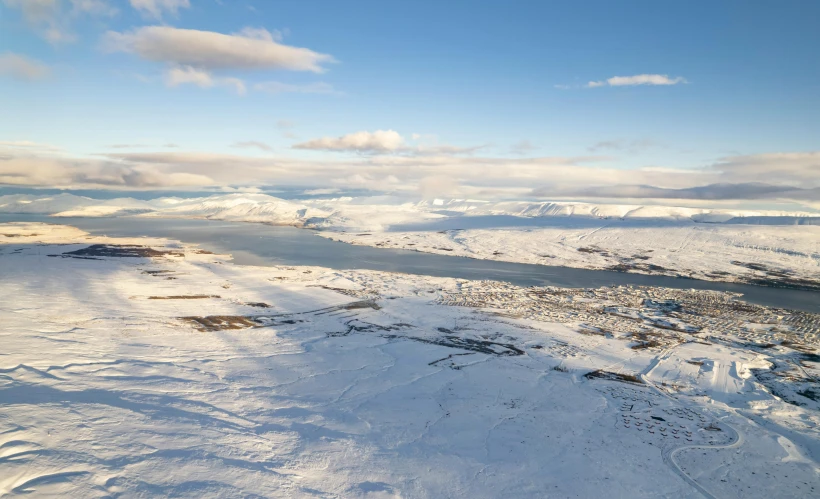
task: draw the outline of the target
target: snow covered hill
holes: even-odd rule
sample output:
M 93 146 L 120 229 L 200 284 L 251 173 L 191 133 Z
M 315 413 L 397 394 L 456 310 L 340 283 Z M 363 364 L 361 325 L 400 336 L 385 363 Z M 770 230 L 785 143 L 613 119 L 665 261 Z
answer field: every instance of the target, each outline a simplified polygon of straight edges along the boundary
M 599 204 L 571 202 L 533 202 L 523 201 L 489 202 L 474 200 L 428 200 L 417 202 L 408 202 L 388 197 L 323 199 L 294 202 L 262 194 L 230 194 L 188 199 L 165 197 L 145 201 L 131 198 L 100 200 L 69 194 L 49 196 L 25 195 L 0 195 L 0 213 L 32 213 L 59 216 L 126 216 L 140 214 L 149 216 L 203 218 L 283 224 L 301 224 L 309 221 L 315 226 L 331 229 L 377 230 L 400 224 L 437 219 L 449 216 L 511 216 L 533 218 L 551 217 L 605 219 L 655 219 L 714 223 L 788 225 L 820 223 L 820 215 L 806 212 L 759 211 L 693 208 L 667 206 Z
M 759 220 L 762 217 L 776 218 L 783 224 L 793 224 L 795 219 L 815 218 L 820 220 L 820 215 L 806 212 L 761 211 L 695 208 L 654 205 L 632 205 L 568 202 L 538 202 L 520 201 L 498 202 L 493 203 L 473 200 L 447 200 L 437 199 L 430 201 L 424 201 L 418 204 L 432 210 L 442 210 L 470 215 L 509 215 L 525 217 L 585 217 L 605 219 L 611 218 L 628 219 L 645 219 L 650 218 L 659 219 L 690 220 L 696 222 L 720 223 L 732 220 L 736 223 L 747 217 L 753 217 Z
M 180 218 L 200 218 L 267 223 L 281 225 L 302 225 L 308 218 L 328 216 L 329 212 L 261 194 L 234 194 L 188 199 L 168 197 L 144 201 L 131 198 L 119 198 L 107 200 L 100 200 L 69 194 L 61 194 L 53 196 L 14 195 L 0 196 L 0 213 L 22 213 L 50 215 L 56 217 L 105 217 L 128 216 L 150 216 Z

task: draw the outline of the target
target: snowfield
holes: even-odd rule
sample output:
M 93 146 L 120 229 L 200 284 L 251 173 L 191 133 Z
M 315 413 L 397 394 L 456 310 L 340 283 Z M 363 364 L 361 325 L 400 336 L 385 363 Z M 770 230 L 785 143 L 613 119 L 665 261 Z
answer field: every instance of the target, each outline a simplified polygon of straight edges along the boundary
M 600 269 L 695 278 L 705 280 L 725 281 L 820 290 L 820 226 L 772 226 L 683 223 L 665 224 L 653 220 L 630 222 L 601 220 L 580 228 L 573 224 L 560 224 L 556 227 L 424 230 L 405 231 L 355 232 L 319 232 L 321 236 L 352 244 L 401 249 L 485 259 L 591 269 Z M 448 225 L 467 224 L 468 220 L 455 219 Z
M 367 271 L 337 271 L 315 267 L 246 267 L 174 240 L 96 238 L 72 227 L 35 223 L 0 223 L 0 496 L 139 497 L 363 497 L 367 498 L 508 497 L 815 497 L 820 491 L 820 315 L 748 305 L 726 293 L 620 287 L 591 290 L 517 287 L 501 283 L 447 279 Z
M 162 198 L 146 201 L 130 199 L 98 200 L 67 194 L 52 196 L 14 195 L 0 197 L 0 213 L 30 213 L 64 217 L 115 217 L 122 216 L 196 218 L 267 223 L 319 229 L 318 235 L 346 243 L 514 262 L 687 277 L 705 280 L 736 282 L 803 289 L 820 290 L 820 218 L 817 214 L 796 212 L 720 210 L 657 206 L 617 205 L 559 202 L 485 202 L 470 200 L 438 200 L 398 204 L 395 198 L 342 198 L 293 202 L 261 194 L 233 194 L 192 199 Z

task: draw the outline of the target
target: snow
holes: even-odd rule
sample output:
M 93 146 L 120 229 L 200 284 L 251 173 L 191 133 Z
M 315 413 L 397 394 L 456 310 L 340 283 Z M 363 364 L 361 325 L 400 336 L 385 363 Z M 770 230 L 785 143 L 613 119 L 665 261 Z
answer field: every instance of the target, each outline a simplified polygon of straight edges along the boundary
M 44 197 L 25 195 L 0 196 L 0 213 L 41 213 L 58 217 L 118 217 L 122 216 L 196 218 L 265 223 L 319 229 L 318 235 L 347 243 L 514 262 L 690 277 L 695 279 L 820 289 L 820 219 L 811 213 L 690 208 L 667 206 L 614 205 L 564 202 L 490 202 L 437 199 L 413 203 L 386 196 L 366 198 L 335 198 L 292 202 L 261 194 L 232 194 L 190 199 L 162 198 L 145 201 L 130 199 L 97 200 L 68 194 Z
M 475 216 L 510 216 L 534 218 L 554 217 L 580 219 L 656 219 L 709 223 L 738 222 L 745 218 L 756 224 L 764 223 L 764 218 L 771 218 L 777 225 L 818 217 L 817 213 L 764 210 L 743 210 L 692 208 L 670 206 L 598 204 L 571 202 L 538 202 L 516 201 L 491 202 L 459 199 L 410 202 L 387 196 L 379 196 L 356 198 L 348 197 L 306 200 L 302 202 L 293 202 L 262 194 L 230 194 L 188 199 L 172 198 L 158 198 L 146 201 L 129 198 L 98 200 L 66 193 L 53 196 L 21 195 L 0 195 L 0 213 L 34 213 L 64 216 L 102 216 L 125 215 L 141 212 L 155 216 L 211 218 L 240 221 L 278 223 L 283 216 L 287 223 L 309 223 L 332 229 L 355 227 L 362 229 L 373 227 L 385 228 L 405 223 L 434 220 L 443 217 L 442 212 Z M 378 217 L 380 222 L 374 225 L 372 217 Z
M 0 338 L 0 496 L 31 493 L 39 497 L 501 497 L 811 497 L 820 490 L 820 406 L 797 393 L 816 384 L 818 369 L 804 353 L 819 348 L 820 316 L 746 305 L 723 293 L 651 289 L 561 290 L 367 271 L 338 271 L 316 267 L 246 267 L 180 242 L 145 238 L 117 239 L 97 237 L 60 224 L 0 223 Z M 594 371 L 634 376 L 637 383 L 586 375 Z M 145 251 L 151 246 L 151 257 L 116 256 L 117 251 Z M 774 365 L 783 375 L 770 380 L 763 375 Z M 233 216 L 232 208 L 222 205 L 211 214 Z M 196 203 L 184 213 L 213 209 Z
M 200 218 L 267 223 L 281 225 L 302 225 L 307 219 L 329 214 L 324 211 L 261 194 L 233 194 L 203 198 L 182 199 L 176 198 L 161 198 L 145 201 L 128 198 L 122 198 L 107 200 L 98 200 L 70 194 L 61 194 L 56 196 L 40 197 L 29 195 L 16 195 L 0 196 L 0 212 L 43 214 L 62 217 L 130 216 L 134 215 L 185 218 Z
M 684 223 L 666 224 L 650 220 L 645 222 L 601 221 L 583 226 L 559 224 L 555 226 L 434 230 L 385 231 L 366 233 L 324 231 L 318 235 L 347 243 L 495 260 L 592 269 L 612 269 L 643 273 L 690 277 L 696 279 L 745 282 L 803 280 L 820 289 L 820 226 L 760 226 Z

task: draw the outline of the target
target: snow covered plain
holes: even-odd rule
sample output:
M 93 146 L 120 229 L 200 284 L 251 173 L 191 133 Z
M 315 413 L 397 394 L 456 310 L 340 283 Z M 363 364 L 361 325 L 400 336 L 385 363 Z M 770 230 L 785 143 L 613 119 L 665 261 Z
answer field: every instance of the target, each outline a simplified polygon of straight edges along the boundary
M 16 195 L 0 196 L 0 212 L 49 214 L 55 217 L 84 216 L 126 216 L 200 218 L 268 223 L 320 229 L 319 235 L 346 243 L 515 262 L 688 277 L 705 280 L 737 282 L 820 290 L 820 217 L 813 213 L 682 208 L 678 207 L 542 202 L 487 202 L 458 200 L 396 204 L 396 198 L 345 198 L 292 202 L 261 194 L 234 194 L 191 199 L 163 198 L 146 201 L 131 199 L 98 200 L 67 194 L 52 196 Z
M 364 271 L 336 271 L 313 267 L 245 267 L 172 240 L 100 238 L 60 225 L 17 223 L 0 225 L 0 495 L 95 497 L 602 497 L 814 497 L 820 490 L 820 356 L 820 315 L 747 305 L 728 294 L 645 288 L 593 289 L 521 288 L 505 284 Z

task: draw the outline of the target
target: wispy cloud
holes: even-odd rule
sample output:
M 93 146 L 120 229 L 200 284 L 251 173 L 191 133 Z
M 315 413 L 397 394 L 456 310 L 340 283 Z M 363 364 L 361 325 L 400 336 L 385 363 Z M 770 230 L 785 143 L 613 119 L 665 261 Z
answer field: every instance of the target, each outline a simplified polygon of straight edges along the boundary
M 50 43 L 57 45 L 76 41 L 77 37 L 72 31 L 71 26 L 74 20 L 82 16 L 108 17 L 116 15 L 119 11 L 106 0 L 1 0 L 4 5 L 11 8 L 19 9 L 24 20 L 33 30 Z M 64 8 L 65 3 L 71 4 L 69 9 Z
M 270 152 L 274 149 L 269 145 L 263 142 L 259 141 L 242 141 L 234 143 L 231 147 L 238 148 L 256 148 L 265 151 Z
M 173 16 L 177 16 L 180 9 L 189 8 L 190 4 L 189 0 L 129 0 L 131 6 L 135 9 L 141 12 L 144 16 L 158 20 L 162 20 L 165 14 L 169 14 Z
M 7 140 L 5 141 L 0 141 L 0 148 L 9 148 L 33 151 L 37 150 L 42 151 L 58 151 L 62 150 L 61 148 L 53 145 L 36 142 L 28 140 Z
M 25 81 L 32 81 L 44 79 L 51 75 L 51 69 L 46 65 L 40 62 L 22 55 L 17 54 L 10 52 L 0 54 L 0 76 L 8 77 L 13 79 Z
M 75 15 L 82 13 L 100 17 L 112 17 L 118 14 L 119 10 L 110 4 L 108 0 L 70 0 L 72 7 L 72 13 Z
M 687 83 L 686 79 L 682 77 L 669 77 L 668 75 L 656 74 L 641 74 L 630 76 L 615 76 L 605 80 L 595 81 L 590 81 L 585 87 L 592 88 L 607 86 L 625 86 L 648 85 L 674 85 L 682 83 Z
M 132 144 L 123 143 L 119 144 L 114 144 L 107 147 L 114 149 L 138 149 L 143 148 L 141 149 L 149 148 L 157 146 L 152 146 L 145 144 Z M 166 143 L 160 146 L 166 148 L 178 148 L 179 146 L 174 143 Z
M 658 147 L 662 144 L 650 139 L 644 139 L 628 140 L 619 139 L 615 140 L 608 140 L 598 142 L 587 148 L 588 151 L 594 153 L 606 151 L 622 151 L 631 154 L 636 154 L 653 147 Z
M 538 147 L 534 145 L 528 140 L 522 140 L 510 146 L 510 151 L 512 154 L 523 155 L 529 154 L 538 149 Z
M 261 82 L 254 85 L 254 89 L 260 91 L 273 94 L 284 93 L 326 94 L 334 94 L 339 95 L 342 93 L 335 90 L 329 83 L 319 82 L 304 84 L 290 84 L 274 81 Z
M 232 77 L 215 77 L 206 71 L 201 70 L 188 66 L 183 67 L 173 67 L 167 70 L 165 76 L 166 86 L 173 87 L 186 84 L 191 84 L 203 88 L 210 88 L 216 86 L 225 86 L 233 88 L 238 95 L 245 95 L 247 91 L 245 84 L 241 79 Z

